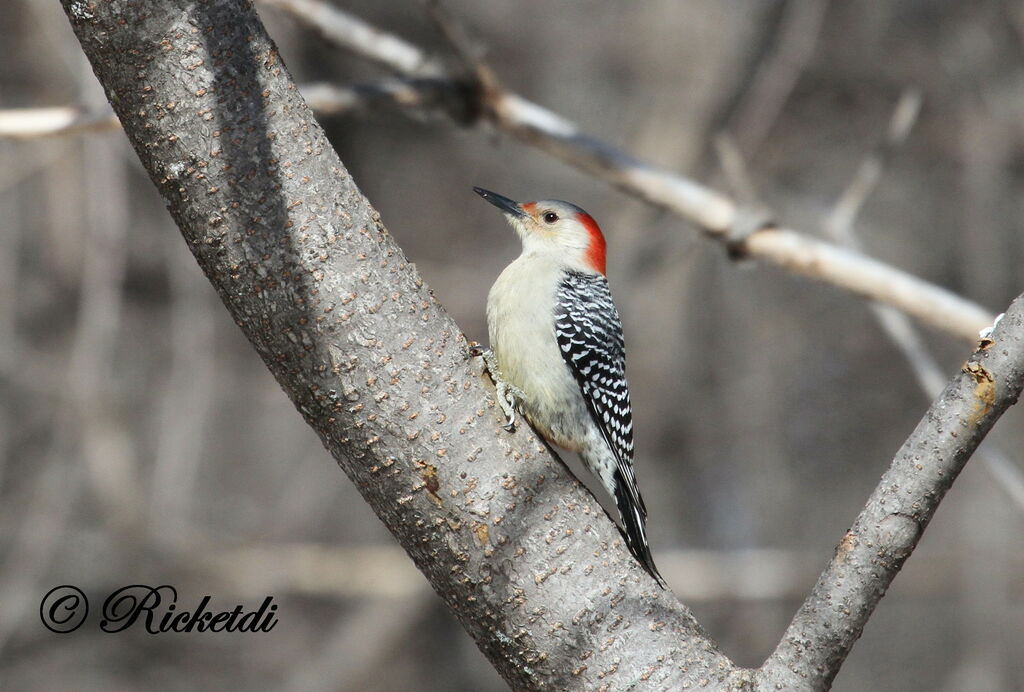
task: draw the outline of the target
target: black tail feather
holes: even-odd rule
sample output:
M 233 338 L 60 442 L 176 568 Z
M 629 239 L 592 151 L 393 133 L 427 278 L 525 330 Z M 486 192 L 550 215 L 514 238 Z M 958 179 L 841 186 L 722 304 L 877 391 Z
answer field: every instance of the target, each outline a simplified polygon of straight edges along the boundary
M 616 469 L 614 476 L 616 483 L 614 497 L 622 524 L 620 530 L 628 548 L 632 554 L 648 574 L 652 576 L 664 590 L 668 587 L 656 566 L 648 542 L 645 529 L 646 512 L 641 502 L 634 499 L 635 492 L 630 492 L 629 486 L 620 472 Z

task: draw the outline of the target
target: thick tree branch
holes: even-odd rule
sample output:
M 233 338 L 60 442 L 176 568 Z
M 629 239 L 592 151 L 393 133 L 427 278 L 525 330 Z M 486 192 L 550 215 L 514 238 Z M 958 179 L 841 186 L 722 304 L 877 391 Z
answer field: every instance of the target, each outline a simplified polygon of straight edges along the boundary
M 245 0 L 175 0 L 142 4 L 126 0 L 63 0 L 64 8 L 128 136 L 199 263 L 235 319 L 295 405 L 500 673 L 517 689 L 623 689 L 639 684 L 655 688 L 695 688 L 736 672 L 682 605 L 645 575 L 622 547 L 616 530 L 595 501 L 525 428 L 513 435 L 499 433 L 499 417 L 490 406 L 479 364 L 467 359 L 465 338 L 427 289 L 344 168 L 284 68 L 276 49 Z
M 477 62 L 468 66 L 480 103 L 479 110 L 468 105 L 464 112 L 480 111 L 493 126 L 639 198 L 669 210 L 701 228 L 707 236 L 727 245 L 736 254 L 764 261 L 802 276 L 831 284 L 861 296 L 894 307 L 931 326 L 973 343 L 979 330 L 993 321 L 992 312 L 951 292 L 880 261 L 793 230 L 779 228 L 729 198 L 688 178 L 651 166 L 599 140 L 582 133 L 574 123 L 499 86 L 492 73 Z M 430 73 L 437 77 L 437 64 L 420 48 L 319 0 L 261 0 L 262 4 L 283 10 L 333 43 L 399 74 L 416 75 L 428 64 Z M 386 45 L 369 47 L 364 37 L 369 30 L 388 39 Z

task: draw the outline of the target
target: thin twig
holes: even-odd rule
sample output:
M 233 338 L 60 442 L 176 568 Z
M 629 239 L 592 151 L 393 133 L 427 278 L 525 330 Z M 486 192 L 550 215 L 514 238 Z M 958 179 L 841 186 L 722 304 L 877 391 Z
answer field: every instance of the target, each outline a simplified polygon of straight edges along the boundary
M 420 110 L 425 111 L 448 106 L 461 99 L 460 86 L 457 81 L 447 78 L 426 78 L 412 77 L 382 80 L 377 82 L 340 86 L 324 83 L 317 83 L 300 86 L 300 90 L 307 103 L 318 115 L 337 116 L 383 107 L 394 106 L 413 111 Z
M 419 49 L 393 34 L 380 30 L 355 16 L 338 10 L 330 5 L 316 0 L 261 0 L 261 4 L 283 11 L 319 33 L 328 41 L 382 64 L 400 73 L 417 76 L 441 76 L 445 71 L 441 62 L 432 58 Z
M 867 199 L 876 187 L 892 155 L 905 141 L 917 120 L 922 103 L 922 93 L 916 89 L 908 89 L 901 94 L 890 120 L 886 133 L 874 151 L 867 155 L 860 164 L 856 173 L 839 198 L 823 224 L 827 234 L 835 240 L 851 247 L 859 249 L 861 244 L 853 230 L 855 220 Z
M 778 32 L 768 53 L 763 56 L 727 130 L 733 133 L 738 148 L 749 158 L 756 152 L 778 118 L 817 46 L 828 5 L 827 0 L 789 0 L 783 8 Z
M 829 236 L 838 243 L 859 250 L 862 244 L 855 228 L 856 218 L 870 195 L 877 186 L 893 154 L 907 138 L 920 112 L 922 97 L 917 89 L 909 89 L 902 94 L 894 110 L 886 133 L 875 150 L 866 156 L 825 220 L 824 227 Z M 905 357 L 925 395 L 931 399 L 937 397 L 945 386 L 946 376 L 927 346 L 920 332 L 905 315 L 886 305 L 871 302 L 869 308 L 884 332 Z M 990 441 L 985 441 L 977 454 L 1010 498 L 1020 509 L 1024 509 L 1024 474 L 1007 454 Z
M 459 82 L 449 78 L 400 78 L 347 86 L 317 83 L 300 86 L 300 91 L 310 107 L 321 116 L 338 116 L 381 107 L 394 106 L 409 110 L 427 110 L 465 106 Z M 112 131 L 120 128 L 120 124 L 113 112 L 88 110 L 74 105 L 36 108 L 0 110 L 0 139 L 26 140 L 80 134 L 86 132 Z
M 716 136 L 713 143 L 726 181 L 736 199 L 743 205 L 756 206 L 762 206 L 762 202 L 745 163 L 744 156 L 736 140 L 729 134 L 723 133 Z
M 112 130 L 118 128 L 118 122 L 112 111 L 90 112 L 75 106 L 57 106 L 34 108 L 12 109 L 0 111 L 0 138 L 17 139 L 33 139 L 42 137 L 74 135 L 90 131 Z
M 19 223 L 22 210 L 22 201 L 18 191 L 0 186 L 0 208 L 4 209 L 7 226 L 6 231 L 0 235 L 0 381 L 11 380 L 23 369 L 24 359 L 20 358 L 21 346 L 17 331 L 18 309 L 20 302 L 20 258 L 22 247 L 23 223 Z M 11 437 L 15 427 L 5 407 L 10 406 L 19 398 L 10 395 L 4 409 L 5 415 L 0 415 L 0 486 L 3 481 L 9 459 L 9 450 L 13 448 Z M 0 144 L 0 160 L 13 161 L 15 148 L 10 144 Z
M 216 390 L 215 327 L 214 312 L 207 298 L 209 288 L 196 281 L 194 260 L 179 244 L 166 243 L 166 260 L 171 281 L 172 298 L 168 340 L 171 350 L 168 384 L 161 404 L 156 449 L 147 514 L 150 534 L 155 542 L 178 544 L 186 541 L 193 528 L 194 509 L 192 505 L 203 457 L 203 445 Z

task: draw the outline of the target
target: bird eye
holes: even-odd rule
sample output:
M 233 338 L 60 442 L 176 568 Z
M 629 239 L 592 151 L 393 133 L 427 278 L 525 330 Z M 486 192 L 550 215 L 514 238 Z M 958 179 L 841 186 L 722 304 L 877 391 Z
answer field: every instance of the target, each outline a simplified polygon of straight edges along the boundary
M 551 224 L 558 220 L 558 215 L 552 211 L 547 211 L 543 216 L 543 220 L 547 223 Z

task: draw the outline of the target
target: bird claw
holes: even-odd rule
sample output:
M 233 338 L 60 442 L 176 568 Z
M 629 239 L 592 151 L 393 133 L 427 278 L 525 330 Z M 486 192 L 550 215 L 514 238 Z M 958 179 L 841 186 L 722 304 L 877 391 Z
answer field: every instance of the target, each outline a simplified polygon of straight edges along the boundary
M 522 391 L 498 378 L 496 378 L 496 392 L 499 405 L 506 417 L 506 421 L 503 426 L 505 430 L 511 433 L 515 431 L 516 425 L 516 396 L 522 396 Z
M 481 357 L 484 361 L 485 367 L 495 384 L 498 404 L 505 416 L 506 420 L 502 427 L 507 431 L 511 433 L 515 432 L 516 426 L 516 398 L 525 398 L 524 391 L 504 381 L 498 368 L 493 352 L 489 349 L 484 349 L 478 342 L 470 342 L 469 347 L 470 357 Z

